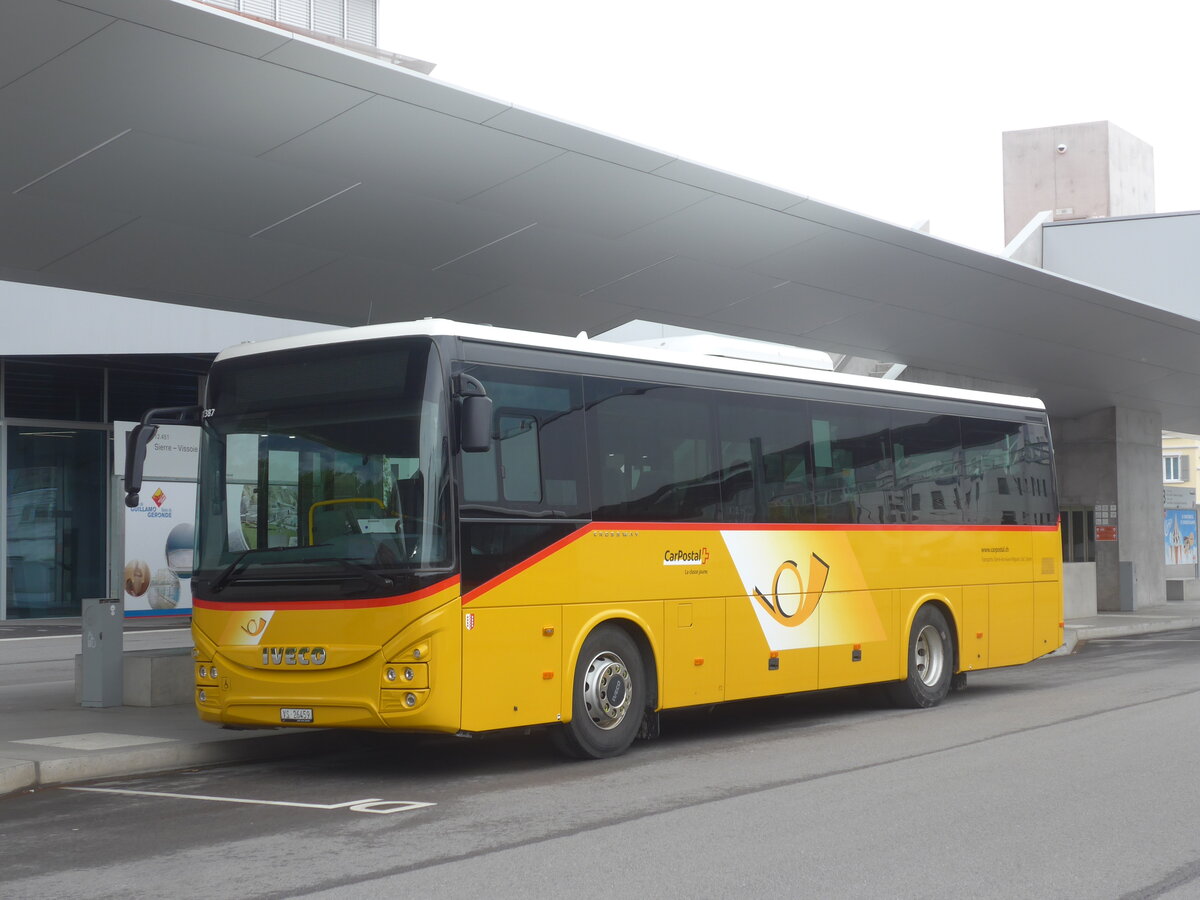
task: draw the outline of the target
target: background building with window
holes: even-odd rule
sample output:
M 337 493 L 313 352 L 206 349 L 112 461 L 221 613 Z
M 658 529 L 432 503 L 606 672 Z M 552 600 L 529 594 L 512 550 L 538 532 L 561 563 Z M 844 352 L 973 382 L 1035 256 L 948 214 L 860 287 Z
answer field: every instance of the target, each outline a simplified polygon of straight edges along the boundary
M 1200 436 L 1190 435 L 1164 430 L 1162 447 L 1163 467 L 1163 485 L 1196 488 L 1196 469 L 1197 459 L 1200 455 Z

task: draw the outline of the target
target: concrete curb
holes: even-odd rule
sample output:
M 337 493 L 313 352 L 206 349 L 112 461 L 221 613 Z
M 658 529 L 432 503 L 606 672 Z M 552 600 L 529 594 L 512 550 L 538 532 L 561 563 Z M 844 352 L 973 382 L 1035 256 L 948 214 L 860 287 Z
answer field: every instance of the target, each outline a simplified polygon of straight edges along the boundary
M 21 790 L 34 786 L 37 782 L 37 766 L 33 761 L 0 758 L 0 797 Z
M 1200 627 L 1200 616 L 1194 617 L 1163 617 L 1159 619 L 1145 619 L 1138 621 L 1128 621 L 1112 625 L 1091 625 L 1066 629 L 1078 644 L 1090 640 L 1109 639 L 1137 634 L 1158 633 Z
M 229 738 L 203 742 L 165 741 L 161 743 L 98 751 L 37 761 L 0 759 L 0 796 L 18 791 L 110 777 L 144 774 L 187 768 L 319 754 L 339 749 L 345 745 L 348 732 L 321 730 Z

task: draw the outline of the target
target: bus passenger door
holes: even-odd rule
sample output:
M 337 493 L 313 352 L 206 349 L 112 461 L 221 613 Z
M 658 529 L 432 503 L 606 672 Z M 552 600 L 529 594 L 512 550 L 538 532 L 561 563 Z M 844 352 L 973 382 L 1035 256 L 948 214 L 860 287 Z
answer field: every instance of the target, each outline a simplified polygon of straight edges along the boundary
M 468 731 L 483 731 L 553 722 L 561 711 L 561 678 L 566 677 L 562 671 L 561 607 L 556 605 L 473 609 L 469 603 L 463 613 L 462 728 Z

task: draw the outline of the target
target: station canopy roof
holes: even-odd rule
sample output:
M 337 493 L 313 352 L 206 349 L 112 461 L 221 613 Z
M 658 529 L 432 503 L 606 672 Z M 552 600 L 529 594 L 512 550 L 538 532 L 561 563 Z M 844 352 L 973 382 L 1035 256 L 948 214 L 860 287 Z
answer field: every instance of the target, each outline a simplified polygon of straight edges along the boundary
M 42 0 L 2 4 L 0 33 L 0 279 L 252 314 L 348 325 L 437 316 L 562 334 L 595 333 L 638 319 L 796 345 L 1000 382 L 1042 398 L 1055 415 L 1074 416 L 1111 405 L 1160 411 L 1166 428 L 1200 433 L 1200 322 L 1154 307 L 460 89 L 377 58 L 187 0 Z

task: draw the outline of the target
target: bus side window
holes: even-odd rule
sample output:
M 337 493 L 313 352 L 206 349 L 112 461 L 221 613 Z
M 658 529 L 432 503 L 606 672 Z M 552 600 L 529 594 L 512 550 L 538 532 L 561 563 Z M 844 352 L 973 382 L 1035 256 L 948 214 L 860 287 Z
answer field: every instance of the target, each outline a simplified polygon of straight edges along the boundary
M 1022 453 L 1021 423 L 964 417 L 961 421 L 964 462 L 963 493 L 966 499 L 964 521 L 968 524 L 1003 525 L 1021 524 L 1026 508 L 1023 487 L 1020 482 Z
M 715 521 L 719 512 L 719 486 L 713 460 L 713 442 L 710 407 L 706 393 L 699 390 L 591 377 L 586 384 L 589 450 L 595 498 L 593 519 L 617 521 Z
M 502 413 L 497 416 L 500 453 L 500 476 L 504 500 L 538 502 L 542 500 L 542 473 L 539 450 L 537 420 L 532 414 Z
M 479 364 L 463 370 L 480 380 L 493 401 L 494 417 L 492 446 L 484 453 L 460 453 L 463 504 L 502 508 L 515 515 L 550 509 L 567 516 L 584 516 L 588 510 L 587 477 L 583 431 L 582 380 L 579 376 Z
M 722 498 L 722 519 L 727 522 L 798 523 L 814 521 L 812 482 L 811 440 L 806 401 L 792 398 L 758 397 L 730 393 L 717 396 L 717 412 L 721 459 L 720 481 Z
M 962 523 L 964 500 L 961 489 L 963 466 L 959 419 L 955 416 L 896 410 L 892 414 L 891 439 L 895 473 L 894 497 L 902 521 L 914 524 L 956 525 Z
M 892 501 L 894 478 L 889 446 L 890 414 L 887 409 L 823 402 L 812 402 L 812 424 L 817 522 L 834 523 L 881 524 L 896 520 Z
M 1024 435 L 1024 469 L 1029 481 L 1028 507 L 1024 524 L 1039 526 L 1051 526 L 1057 523 L 1058 512 L 1051 459 L 1052 455 L 1049 430 L 1045 424 L 1025 423 L 1023 427 Z

